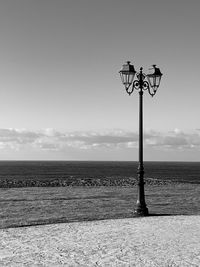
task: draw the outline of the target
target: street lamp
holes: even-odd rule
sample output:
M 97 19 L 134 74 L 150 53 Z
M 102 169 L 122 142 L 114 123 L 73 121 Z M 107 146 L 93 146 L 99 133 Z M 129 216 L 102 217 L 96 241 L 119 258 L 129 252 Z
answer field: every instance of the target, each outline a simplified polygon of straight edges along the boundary
M 135 89 L 139 91 L 139 164 L 137 173 L 138 175 L 138 195 L 135 212 L 134 211 L 135 215 L 140 216 L 148 216 L 148 209 L 146 206 L 145 200 L 144 183 L 145 185 L 144 178 L 143 152 L 143 91 L 148 89 L 149 94 L 153 97 L 156 93 L 161 81 L 162 73 L 161 74 L 160 69 L 153 65 L 153 68 L 150 69 L 150 73 L 146 75 L 143 71 L 143 68 L 141 67 L 139 72 L 136 72 L 134 66 L 130 64 L 130 61 L 123 65 L 123 69 L 119 71 L 123 85 L 124 85 L 127 93 L 131 95 Z M 134 80 L 135 74 L 137 79 Z

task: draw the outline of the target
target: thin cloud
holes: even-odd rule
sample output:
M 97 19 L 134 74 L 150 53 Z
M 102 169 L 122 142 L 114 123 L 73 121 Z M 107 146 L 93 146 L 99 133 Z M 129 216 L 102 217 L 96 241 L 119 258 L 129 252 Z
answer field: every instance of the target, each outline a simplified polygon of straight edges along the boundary
M 149 137 L 145 140 L 146 144 L 147 145 L 156 147 L 162 149 L 166 149 L 164 148 L 171 149 L 199 149 L 200 147 L 200 134 L 195 131 L 191 133 L 192 132 L 188 133 L 175 129 L 176 130 L 165 133 L 159 133 Z
M 0 148 L 10 147 L 12 149 L 19 149 L 20 146 L 28 144 L 34 144 L 37 139 L 42 137 L 42 134 L 40 133 L 35 132 L 31 131 L 15 129 L 0 129 Z
M 59 132 L 52 129 L 48 129 L 41 131 L 33 131 L 14 129 L 0 129 L 0 149 L 10 148 L 18 150 L 24 146 L 40 150 L 59 151 L 64 150 L 68 148 L 81 149 L 127 149 L 135 147 L 138 147 L 138 133 L 119 130 L 116 130 L 104 132 Z M 144 133 L 144 147 L 150 147 L 158 149 L 170 149 L 174 150 L 179 149 L 193 149 L 200 150 L 200 134 L 198 130 L 188 133 L 175 129 L 176 130 L 163 133 L 155 131 L 149 131 Z

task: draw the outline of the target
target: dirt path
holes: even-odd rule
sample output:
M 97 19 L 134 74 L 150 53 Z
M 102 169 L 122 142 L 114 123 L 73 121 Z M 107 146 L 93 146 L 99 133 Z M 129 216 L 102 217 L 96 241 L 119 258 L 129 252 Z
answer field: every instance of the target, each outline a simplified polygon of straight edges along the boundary
M 163 216 L 158 217 L 152 217 L 111 220 L 74 223 L 57 224 L 18 228 L 13 228 L 0 230 L 0 266 L 53 266 L 122 266 L 164 266 L 200 266 L 200 216 Z

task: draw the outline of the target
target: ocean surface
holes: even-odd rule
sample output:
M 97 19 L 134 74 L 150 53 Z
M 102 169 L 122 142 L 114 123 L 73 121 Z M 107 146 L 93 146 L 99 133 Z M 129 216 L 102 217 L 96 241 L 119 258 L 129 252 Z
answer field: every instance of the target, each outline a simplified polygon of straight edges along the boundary
M 137 177 L 137 173 L 138 163 L 136 162 L 101 161 L 95 162 L 97 161 L 0 161 L 0 180 L 7 179 L 34 179 L 36 178 L 40 180 L 45 179 L 64 179 L 68 178 L 72 179 L 81 178 L 94 178 L 117 177 L 121 178 L 132 177 Z M 187 183 L 200 184 L 200 162 L 157 162 L 144 162 L 145 177 L 159 179 L 168 180 Z

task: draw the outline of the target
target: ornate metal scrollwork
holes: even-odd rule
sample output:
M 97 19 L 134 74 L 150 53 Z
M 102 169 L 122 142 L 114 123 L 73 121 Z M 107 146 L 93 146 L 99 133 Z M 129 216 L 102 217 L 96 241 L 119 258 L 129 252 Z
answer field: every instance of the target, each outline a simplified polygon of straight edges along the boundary
M 130 85 L 126 87 L 126 91 L 130 96 L 133 92 L 135 88 L 135 90 L 139 90 L 143 91 L 148 90 L 148 92 L 152 97 L 156 94 L 157 88 L 156 89 L 152 88 L 151 87 L 149 83 L 146 79 L 147 76 L 142 72 L 142 68 L 140 68 L 140 73 L 138 73 L 136 74 L 137 78 L 138 79 L 134 80 L 132 86 L 130 86 Z
M 146 81 L 144 81 L 143 84 L 143 88 L 141 89 L 145 90 L 149 89 L 149 83 Z
M 143 89 L 141 90 L 146 90 L 149 89 L 147 90 L 151 89 L 148 87 L 150 87 L 148 82 L 147 81 L 135 80 L 133 83 L 133 88 L 137 90 Z
M 133 88 L 137 90 L 141 89 L 140 88 L 140 85 L 139 80 L 134 80 L 133 84 Z

